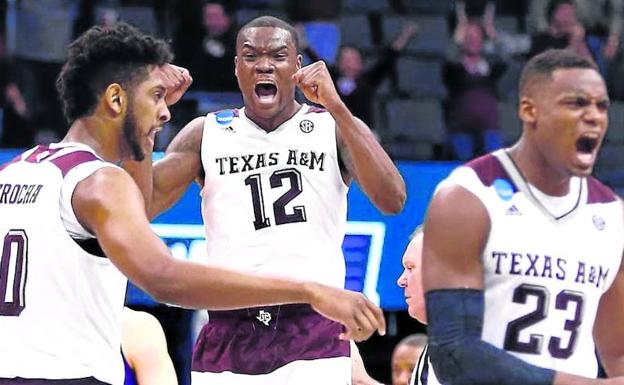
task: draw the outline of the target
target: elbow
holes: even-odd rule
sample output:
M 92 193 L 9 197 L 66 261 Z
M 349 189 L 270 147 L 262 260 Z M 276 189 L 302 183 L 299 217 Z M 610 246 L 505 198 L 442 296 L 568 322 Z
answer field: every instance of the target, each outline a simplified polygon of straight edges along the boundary
M 396 189 L 395 192 L 391 194 L 383 193 L 379 197 L 379 199 L 375 200 L 378 208 L 382 213 L 390 215 L 396 215 L 401 213 L 405 205 L 406 200 L 407 196 L 404 184 L 402 188 Z
M 140 282 L 137 282 L 139 286 L 158 302 L 163 303 L 177 303 L 176 298 L 176 285 L 173 272 L 175 263 L 171 258 L 167 258 L 167 260 L 162 263 L 152 264 L 151 266 L 147 266 L 143 274 Z

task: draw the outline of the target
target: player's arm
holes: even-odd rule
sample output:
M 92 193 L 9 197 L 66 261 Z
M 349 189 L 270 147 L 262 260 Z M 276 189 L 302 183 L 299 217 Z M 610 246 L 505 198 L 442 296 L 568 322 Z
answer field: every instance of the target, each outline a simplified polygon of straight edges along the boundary
M 162 327 L 156 318 L 146 312 L 139 312 L 124 308 L 122 318 L 122 349 L 126 360 L 135 373 L 139 385 L 177 385 L 177 379 L 174 367 L 168 352 L 166 339 Z
M 78 219 L 83 226 L 95 234 L 101 247 L 106 255 L 124 275 L 160 302 L 172 303 L 183 307 L 219 310 L 288 303 L 309 303 L 320 313 L 345 325 L 348 331 L 344 337 L 359 340 L 369 336 L 376 328 L 384 334 L 385 324 L 381 310 L 361 294 L 308 282 L 297 282 L 292 280 L 257 276 L 175 259 L 171 255 L 167 247 L 151 229 L 145 213 L 143 200 L 140 192 L 133 180 L 124 170 L 108 167 L 97 171 L 77 185 L 72 198 L 72 205 Z
M 375 138 L 369 127 L 359 119 L 353 116 L 338 94 L 324 62 L 319 61 L 302 68 L 294 75 L 295 82 L 302 90 L 308 99 L 325 107 L 335 119 L 337 126 L 338 145 L 341 158 L 346 167 L 347 174 L 345 178 L 347 183 L 353 177 L 374 204 L 384 213 L 399 213 L 403 208 L 406 197 L 406 188 L 402 177 L 390 158 Z
M 614 325 L 624 325 L 624 311 L 622 311 L 622 304 L 624 304 L 624 262 L 624 254 L 620 263 L 619 270 L 611 286 L 602 297 L 598 307 L 593 333 L 597 350 L 602 364 L 605 370 L 610 377 L 617 376 L 624 376 L 624 328 L 620 327 L 614 327 Z
M 148 217 L 152 219 L 175 204 L 195 179 L 201 184 L 201 174 L 202 170 L 200 154 L 204 117 L 199 117 L 187 124 L 175 137 L 169 145 L 163 158 L 152 164 L 152 148 L 143 148 L 146 155 L 144 160 L 140 162 L 128 161 L 124 162 L 123 167 L 133 178 L 140 189 L 143 196 Z
M 351 348 L 351 358 L 352 366 L 351 364 L 352 372 L 352 385 L 383 385 L 371 377 L 366 370 L 366 369 L 358 348 L 355 342 L 351 340 L 350 344 Z
M 423 261 L 423 282 L 426 299 L 430 359 L 437 377 L 445 384 L 480 385 L 573 385 L 606 383 L 610 381 L 584 378 L 542 368 L 529 364 L 494 346 L 481 340 L 484 308 L 483 268 L 480 256 L 486 244 L 491 224 L 486 208 L 472 193 L 460 186 L 443 186 L 435 195 L 428 210 L 424 230 Z

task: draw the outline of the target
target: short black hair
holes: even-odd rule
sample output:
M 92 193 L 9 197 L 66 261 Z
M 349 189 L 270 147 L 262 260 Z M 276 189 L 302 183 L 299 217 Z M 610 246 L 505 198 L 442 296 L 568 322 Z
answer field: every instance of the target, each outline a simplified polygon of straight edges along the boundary
M 592 60 L 582 56 L 571 50 L 565 49 L 549 49 L 535 56 L 528 61 L 521 74 L 519 82 L 519 91 L 521 95 L 525 92 L 525 89 L 529 83 L 538 78 L 550 79 L 553 72 L 559 69 L 592 69 L 598 71 L 598 68 Z
M 63 105 L 65 115 L 70 124 L 77 119 L 93 113 L 101 94 L 110 84 L 118 83 L 130 92 L 133 85 L 146 78 L 149 72 L 149 66 L 160 66 L 172 61 L 173 55 L 167 43 L 163 40 L 152 37 L 125 23 L 119 23 L 109 27 L 96 26 L 91 28 L 69 45 L 67 59 L 56 81 L 56 86 Z
M 566 5 L 564 4 L 575 6 L 575 4 L 573 0 L 551 0 L 548 4 L 546 12 L 547 20 L 549 23 L 552 22 L 552 19 L 554 15 L 556 9 L 561 5 Z
M 288 32 L 291 36 L 293 42 L 295 46 L 297 52 L 299 52 L 299 39 L 298 34 L 295 28 L 290 24 L 278 18 L 271 16 L 261 16 L 252 20 L 239 29 L 236 41 L 238 45 L 240 39 L 244 31 L 245 31 L 251 28 L 266 27 L 270 27 L 282 29 Z

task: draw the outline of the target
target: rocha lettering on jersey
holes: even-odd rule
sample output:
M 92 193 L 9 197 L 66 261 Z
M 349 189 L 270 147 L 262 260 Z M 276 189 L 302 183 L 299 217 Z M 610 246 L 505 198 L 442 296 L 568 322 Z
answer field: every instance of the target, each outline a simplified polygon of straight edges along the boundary
M 604 285 L 607 280 L 609 269 L 579 261 L 574 265 L 568 266 L 566 259 L 557 257 L 557 259 L 547 255 L 540 255 L 533 253 L 525 253 L 493 251 L 491 255 L 492 259 L 496 262 L 496 266 L 494 270 L 495 274 L 500 275 L 506 274 L 513 275 L 520 275 L 561 280 L 572 280 L 576 283 L 586 284 L 590 284 L 598 288 Z M 568 274 L 569 269 L 572 274 Z
M 276 165 L 280 163 L 280 153 L 274 152 L 269 153 L 252 154 L 244 155 L 215 158 L 215 162 L 219 164 L 220 175 L 237 173 L 241 172 L 252 171 L 262 168 Z M 321 152 L 319 156 L 315 151 L 304 151 L 289 149 L 285 165 L 297 165 L 306 167 L 312 170 L 318 169 L 320 171 L 324 171 L 325 152 Z
M 39 184 L 40 185 L 0 184 L 0 204 L 29 204 L 35 202 L 43 186 Z

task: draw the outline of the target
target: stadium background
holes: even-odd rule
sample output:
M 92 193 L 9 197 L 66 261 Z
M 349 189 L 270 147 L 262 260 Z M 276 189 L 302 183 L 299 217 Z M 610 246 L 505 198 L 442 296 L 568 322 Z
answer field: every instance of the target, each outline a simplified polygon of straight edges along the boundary
M 442 103 L 447 95 L 441 77 L 442 62 L 452 42 L 452 29 L 455 0 L 317 0 L 310 2 L 295 0 L 238 0 L 222 2 L 234 23 L 239 26 L 257 16 L 265 14 L 303 23 L 309 41 L 330 64 L 335 64 L 337 47 L 341 44 L 354 45 L 361 50 L 366 66 L 384 58 L 384 49 L 408 22 L 418 25 L 418 35 L 408 43 L 385 80 L 374 89 L 371 127 L 398 165 L 408 187 L 408 200 L 403 212 L 396 216 L 382 216 L 354 184 L 349 194 L 348 233 L 343 246 L 347 265 L 347 288 L 364 292 L 384 308 L 389 328 L 387 337 L 375 336 L 360 346 L 365 363 L 374 378 L 390 383 L 390 354 L 397 341 L 411 333 L 424 331 L 424 327 L 407 315 L 402 291 L 395 284 L 402 270 L 401 257 L 413 229 L 420 224 L 435 185 L 458 164 L 447 157 Z M 66 44 L 80 31 L 109 17 L 130 22 L 147 32 L 171 39 L 174 47 L 180 44 L 187 22 L 192 24 L 201 12 L 202 0 L 1 0 L 0 5 L 0 84 L 3 88 L 0 107 L 0 164 L 33 143 L 61 137 L 66 128 L 54 89 L 53 80 L 62 62 Z M 505 145 L 512 144 L 521 132 L 516 115 L 516 83 L 527 53 L 531 22 L 527 17 L 530 0 L 500 0 L 496 2 L 496 25 L 507 70 L 497 85 L 501 136 Z M 202 234 L 198 189 L 194 185 L 175 208 L 154 220 L 154 227 L 178 257 L 201 260 Z M 177 367 L 188 367 L 193 313 L 158 304 L 137 289 L 130 289 L 128 296 L 130 306 L 153 312 L 163 323 Z M 624 109 L 618 82 L 608 81 L 614 104 L 610 109 L 611 125 L 595 174 L 620 193 L 624 192 L 624 136 L 622 132 Z M 158 139 L 157 145 L 161 151 L 180 128 L 193 117 L 214 110 L 239 106 L 242 101 L 236 90 L 206 90 L 194 86 L 179 105 L 172 109 L 173 119 Z M 17 84 L 30 111 L 26 120 L 13 116 L 9 93 L 10 84 Z M 611 64 L 607 79 L 616 79 L 623 64 L 621 52 Z M 182 375 L 181 384 L 188 383 L 188 378 Z M 320 20 L 310 18 L 315 11 Z

